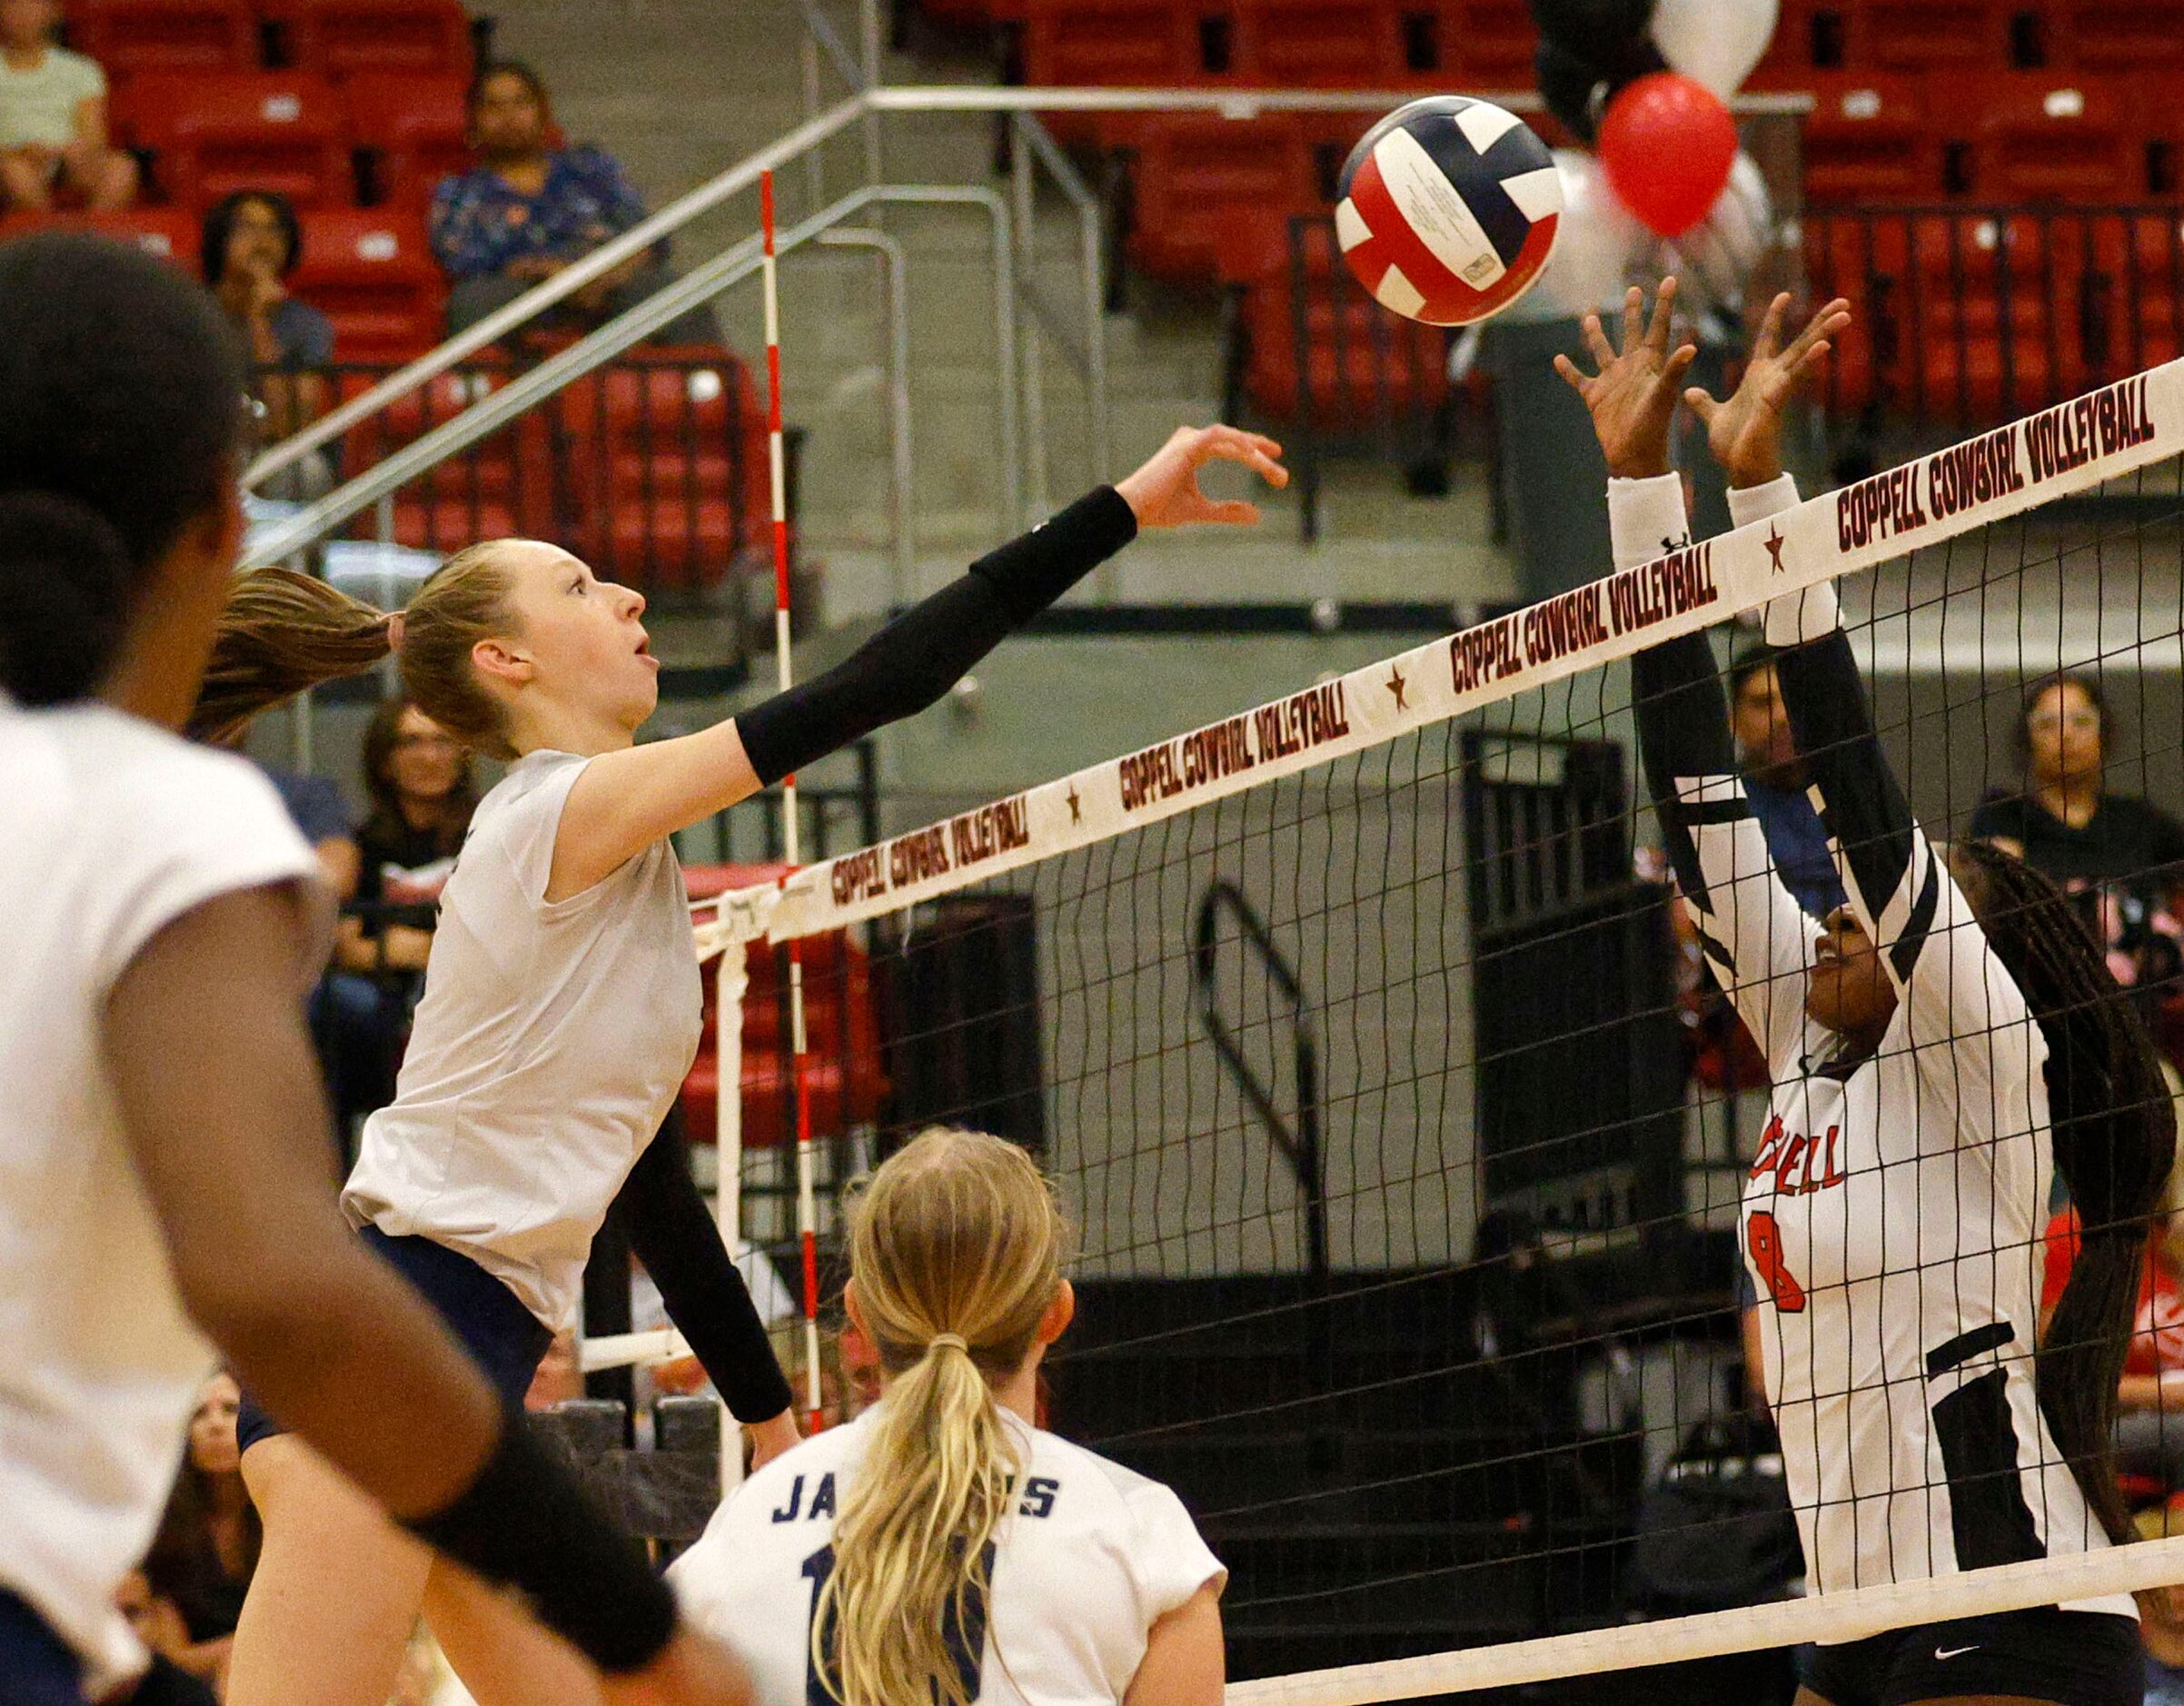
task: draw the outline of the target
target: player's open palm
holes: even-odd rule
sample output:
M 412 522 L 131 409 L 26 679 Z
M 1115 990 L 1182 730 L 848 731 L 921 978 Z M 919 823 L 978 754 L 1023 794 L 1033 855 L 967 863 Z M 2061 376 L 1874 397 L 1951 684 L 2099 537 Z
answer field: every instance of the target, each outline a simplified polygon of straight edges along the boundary
M 1767 484 L 1782 473 L 1780 449 L 1784 411 L 1802 380 L 1832 348 L 1832 340 L 1851 322 L 1849 302 L 1839 298 L 1825 303 L 1786 347 L 1782 344 L 1782 323 L 1792 299 L 1787 293 L 1777 295 L 1765 313 L 1737 389 L 1726 401 L 1717 400 L 1698 386 L 1688 389 L 1683 396 L 1707 429 L 1710 450 L 1736 487 Z
M 1145 464 L 1117 483 L 1117 490 L 1131 508 L 1141 528 L 1166 528 L 1195 523 L 1248 525 L 1259 521 L 1258 508 L 1246 501 L 1209 499 L 1197 484 L 1200 472 L 1212 461 L 1231 461 L 1249 467 L 1277 490 L 1288 484 L 1288 471 L 1280 462 L 1281 446 L 1267 437 L 1217 424 L 1200 428 L 1180 428 Z
M 1557 354 L 1554 364 L 1586 404 L 1612 476 L 1641 479 L 1668 472 L 1670 434 L 1683 380 L 1697 352 L 1689 342 L 1670 348 L 1677 283 L 1673 276 L 1663 279 L 1649 322 L 1644 313 L 1643 292 L 1633 285 L 1627 293 L 1623 309 L 1623 348 L 1619 352 L 1606 335 L 1598 314 L 1587 314 L 1583 324 L 1583 338 L 1599 371 L 1588 377 L 1567 355 Z

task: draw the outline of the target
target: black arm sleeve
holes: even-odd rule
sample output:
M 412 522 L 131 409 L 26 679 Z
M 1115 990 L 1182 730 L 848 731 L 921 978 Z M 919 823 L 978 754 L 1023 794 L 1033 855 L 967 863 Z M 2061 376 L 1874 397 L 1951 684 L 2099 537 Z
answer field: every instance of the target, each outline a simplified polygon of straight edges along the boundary
M 1928 858 L 1922 873 L 1914 871 L 1920 837 L 1910 807 L 1877 739 L 1861 676 L 1847 635 L 1839 630 L 1820 639 L 1782 650 L 1776 659 L 1777 676 L 1796 748 L 1821 798 L 1821 817 L 1865 907 L 1876 944 L 1888 952 L 1899 979 L 1908 978 L 1932 926 L 1939 898 L 1939 864 Z M 1919 893 L 1908 894 L 1916 876 Z
M 884 726 L 930 707 L 1009 633 L 1031 619 L 1136 536 L 1136 519 L 1128 505 L 1112 487 L 1100 487 L 1035 530 L 978 560 L 964 576 L 902 614 L 835 669 L 740 713 L 736 719 L 747 754 L 762 784 L 768 785 Z
M 617 1200 L 627 1215 L 633 1249 L 658 1286 L 668 1311 L 735 1417 L 744 1423 L 766 1422 L 791 1407 L 792 1395 L 749 1292 L 692 1178 L 681 1111 L 675 1109 L 632 1170 Z
M 1633 660 L 1633 689 L 1642 760 L 1649 790 L 1681 893 L 1703 910 L 1711 910 L 1707 882 L 1693 832 L 1693 813 L 1722 808 L 1686 807 L 1679 794 L 1675 779 L 1730 776 L 1737 770 L 1726 703 L 1710 644 L 1702 633 L 1672 639 L 1637 653 Z

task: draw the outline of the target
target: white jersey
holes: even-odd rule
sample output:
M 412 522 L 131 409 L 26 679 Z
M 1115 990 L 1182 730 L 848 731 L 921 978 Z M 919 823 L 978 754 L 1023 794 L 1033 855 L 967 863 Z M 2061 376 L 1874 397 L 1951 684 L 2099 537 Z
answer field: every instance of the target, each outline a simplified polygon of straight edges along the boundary
M 1173 1491 L 1050 1433 L 1034 1429 L 1006 1410 L 1001 1413 L 1025 1462 L 1020 1503 L 996 1536 L 989 1607 L 973 1697 L 983 1706 L 1079 1706 L 1122 1701 L 1144 1658 L 1152 1624 L 1226 1575 Z M 846 1426 L 823 1433 L 769 1463 L 729 1496 L 700 1539 L 669 1572 L 687 1617 L 735 1649 L 753 1673 L 757 1706 L 800 1706 L 824 1696 L 810 1691 L 809 1636 L 819 1582 L 832 1564 L 831 1542 L 839 1503 L 857 1477 L 878 1409 Z
M 373 1224 L 391 1235 L 420 1235 L 467 1255 L 505 1283 L 544 1324 L 558 1331 L 574 1324 L 590 1245 L 612 1200 L 678 1096 L 700 1043 L 701 991 L 685 887 L 671 846 L 662 839 L 582 892 L 551 903 L 545 898 L 561 810 L 588 759 L 541 750 L 523 757 L 481 802 L 442 897 L 432 953 L 393 1104 L 370 1116 L 342 1202 L 352 1225 Z
M 153 1208 L 134 1164 L 102 1057 L 101 1015 L 115 981 L 156 932 L 213 898 L 268 885 L 290 885 L 298 899 L 296 971 L 299 1003 L 324 959 L 332 908 L 316 880 L 317 864 L 264 777 L 241 759 L 204 749 L 112 709 L 86 707 L 25 712 L 0 702 L 0 1588 L 21 1597 L 82 1657 L 95 1691 L 142 1666 L 145 1654 L 112 1602 L 116 1587 L 149 1546 L 170 1489 L 198 1392 L 216 1358 L 184 1313 Z
M 1812 798 L 1829 835 L 1853 911 L 1882 954 L 1899 997 L 1895 1015 L 1874 1054 L 1839 1066 L 1840 1040 L 1803 1011 L 1816 929 L 1779 879 L 1741 783 L 1733 774 L 1694 772 L 1706 733 L 1676 722 L 1702 701 L 1658 693 L 1639 712 L 1673 860 L 1710 961 L 1767 1059 L 1775 1083 L 1742 1205 L 1743 1254 L 1758 1295 L 1767 1384 L 1812 1592 L 1821 1593 L 2106 1546 L 2108 1542 L 2040 1413 L 2033 1382 L 2045 1205 L 2053 1165 L 2044 1068 L 2048 1046 L 2022 996 L 1912 818 L 1873 739 L 1849 647 L 1808 646 L 1776 667 L 1800 731 L 1825 727 L 1808 760 Z M 1659 511 L 1642 529 L 1633 493 L 1618 489 L 1619 559 L 1663 532 Z M 1669 538 L 1682 527 L 1682 493 L 1656 492 Z M 2066 1608 L 2133 1614 L 2128 1594 Z M 1771 615 L 1770 639 L 1822 640 Z

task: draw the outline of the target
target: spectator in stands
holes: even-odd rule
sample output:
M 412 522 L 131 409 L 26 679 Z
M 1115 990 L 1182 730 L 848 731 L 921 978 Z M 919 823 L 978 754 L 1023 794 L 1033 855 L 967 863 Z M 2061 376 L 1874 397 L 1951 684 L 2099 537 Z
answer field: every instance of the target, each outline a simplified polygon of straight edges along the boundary
M 352 903 L 358 910 L 343 919 L 338 959 L 348 971 L 421 976 L 427 961 L 433 917 L 429 903 L 399 918 L 385 910 L 393 896 L 438 887 L 459 852 L 478 798 L 471 759 L 462 746 L 406 698 L 395 697 L 381 704 L 364 735 L 362 756 L 365 787 L 372 804 L 372 813 L 355 833 L 361 865 Z
M 193 1419 L 184 1464 L 144 1569 L 151 1588 L 180 1617 L 184 1637 L 159 1648 L 190 1673 L 217 1683 L 225 1668 L 244 1597 L 262 1542 L 262 1529 L 241 1478 L 236 1431 L 240 1390 L 233 1376 L 223 1370 L 208 1382 Z
M 1805 769 L 1796 751 L 1775 669 L 1775 650 L 1762 640 L 1750 644 L 1735 656 L 1729 670 L 1732 729 L 1746 794 L 1762 826 L 1771 856 L 1783 884 L 1809 917 L 1823 918 L 1847 901 L 1822 825 L 1807 794 Z
M 468 105 L 471 141 L 480 164 L 468 173 L 443 180 L 435 190 L 430 215 L 432 250 L 453 283 L 446 312 L 451 333 L 470 326 L 642 221 L 647 211 L 617 160 L 595 146 L 552 148 L 550 97 L 536 72 L 509 59 L 485 65 L 471 86 Z M 672 282 L 664 242 L 620 264 L 561 303 L 551 318 L 555 323 L 590 328 L 619 314 Z M 718 343 L 719 331 L 709 308 L 687 311 L 656 334 L 666 342 Z
M 129 154 L 108 144 L 105 74 L 94 61 L 55 45 L 51 38 L 62 11 L 56 0 L 0 0 L 0 208 L 43 210 L 52 205 L 56 191 L 68 190 L 96 212 L 125 208 L 133 201 L 138 182 L 135 163 Z
M 2110 719 L 2104 698 L 2093 676 L 2061 674 L 2041 682 L 2026 699 L 2018 739 L 2026 776 L 2019 791 L 1994 790 L 1981 802 L 1971 822 L 1971 834 L 2003 846 L 2067 888 L 2110 881 L 2168 888 L 2178 880 L 2170 868 L 2184 860 L 2184 825 L 2140 798 L 2109 791 L 2106 776 Z
M 284 283 L 302 256 L 302 227 L 291 202 L 280 193 L 245 190 L 223 197 L 204 217 L 201 251 L 206 283 L 246 342 L 257 376 L 261 439 L 273 442 L 293 434 L 324 412 L 327 398 L 325 369 L 333 360 L 333 331 L 326 314 L 290 293 Z

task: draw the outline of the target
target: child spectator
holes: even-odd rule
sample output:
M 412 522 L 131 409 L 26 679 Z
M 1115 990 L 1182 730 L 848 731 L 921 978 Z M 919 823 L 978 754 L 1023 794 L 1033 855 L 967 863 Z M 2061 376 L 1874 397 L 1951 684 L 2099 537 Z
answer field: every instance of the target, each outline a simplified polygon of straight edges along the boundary
M 536 73 L 516 60 L 484 66 L 472 85 L 468 104 L 471 141 L 480 164 L 469 173 L 443 179 L 435 190 L 431 213 L 432 247 L 453 284 L 447 306 L 448 330 L 458 333 L 642 221 L 647 211 L 617 160 L 596 146 L 549 147 L 552 124 L 548 93 Z M 664 242 L 631 258 L 557 305 L 550 320 L 588 330 L 625 311 L 672 282 Z M 699 306 L 676 318 L 656 335 L 671 343 L 718 343 L 719 332 L 710 309 Z
M 136 191 L 137 169 L 132 156 L 109 145 L 106 120 L 106 78 L 94 61 L 55 45 L 50 37 L 61 16 L 57 0 L 0 0 L 0 208 L 43 210 L 51 206 L 56 189 L 67 188 L 96 212 L 128 207 Z

